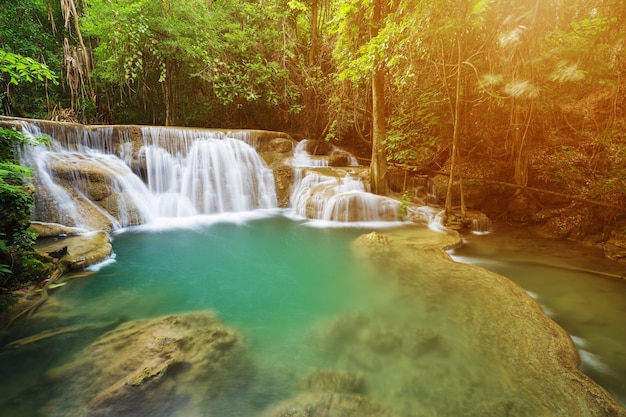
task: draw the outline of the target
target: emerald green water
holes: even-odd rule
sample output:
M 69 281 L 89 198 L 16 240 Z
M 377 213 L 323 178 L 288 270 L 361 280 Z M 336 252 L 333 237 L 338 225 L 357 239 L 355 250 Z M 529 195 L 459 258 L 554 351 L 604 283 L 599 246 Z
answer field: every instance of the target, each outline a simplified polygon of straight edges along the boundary
M 386 281 L 385 276 L 376 276 L 355 258 L 350 246 L 356 237 L 376 227 L 338 227 L 287 218 L 276 211 L 248 217 L 211 216 L 194 223 L 129 229 L 114 235 L 115 260 L 89 276 L 68 281 L 25 325 L 14 330 L 4 343 L 51 329 L 80 324 L 95 324 L 92 329 L 55 336 L 14 349 L 0 349 L 0 414 L 7 417 L 67 416 L 62 408 L 51 406 L 58 395 L 66 401 L 85 401 L 80 385 L 48 379 L 47 372 L 71 361 L 101 335 L 123 321 L 213 309 L 227 326 L 241 332 L 255 368 L 253 383 L 222 398 L 212 413 L 184 416 L 255 417 L 271 406 L 296 395 L 299 381 L 312 370 L 333 368 L 363 374 L 368 382 L 368 395 L 401 416 L 428 415 L 491 415 L 504 404 L 515 404 L 516 415 L 531 415 L 538 410 L 534 399 L 510 385 L 511 371 L 473 348 L 476 335 L 445 313 L 471 301 L 449 288 L 423 287 L 423 296 L 402 297 Z M 460 261 L 480 264 L 513 279 L 534 295 L 552 317 L 573 335 L 583 355 L 583 369 L 624 403 L 626 374 L 622 328 L 626 314 L 626 286 L 623 282 L 535 264 L 539 262 L 565 262 L 579 267 L 600 265 L 600 259 L 570 245 L 553 245 L 543 241 L 498 232 L 485 236 L 468 236 L 466 245 L 453 251 Z M 418 273 L 429 275 L 428 265 L 423 265 Z M 425 228 L 413 227 L 411 233 L 422 233 Z
M 213 221 L 160 229 L 141 227 L 124 231 L 113 236 L 115 260 L 90 276 L 73 280 L 54 293 L 54 299 L 34 317 L 32 321 L 11 338 L 16 339 L 43 330 L 78 324 L 122 321 L 209 309 L 214 310 L 225 324 L 242 332 L 258 369 L 258 379 L 271 381 L 271 386 L 258 388 L 253 394 L 260 398 L 239 398 L 224 415 L 244 415 L 252 405 L 244 403 L 257 401 L 260 408 L 276 399 L 288 397 L 305 371 L 322 365 L 318 354 L 309 345 L 308 336 L 314 323 L 344 311 L 364 311 L 383 299 L 385 291 L 354 261 L 350 251 L 350 244 L 357 236 L 372 229 L 349 228 L 323 228 L 277 215 L 262 218 L 238 221 Z M 0 351 L 0 407 L 3 416 L 35 416 L 38 408 L 51 399 L 45 394 L 56 391 L 46 382 L 45 371 L 62 364 L 95 339 L 101 332 L 61 335 L 17 349 Z

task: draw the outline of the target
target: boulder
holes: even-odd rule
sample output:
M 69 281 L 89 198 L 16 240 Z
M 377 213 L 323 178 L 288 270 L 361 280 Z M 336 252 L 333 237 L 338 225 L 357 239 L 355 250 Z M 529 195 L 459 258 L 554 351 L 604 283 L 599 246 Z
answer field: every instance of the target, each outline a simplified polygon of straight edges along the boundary
M 346 167 L 351 165 L 352 155 L 347 152 L 342 150 L 336 149 L 331 154 L 328 159 L 328 165 L 332 167 Z
M 37 234 L 38 238 L 56 237 L 61 236 L 76 235 L 88 232 L 88 229 L 66 226 L 61 224 L 55 223 L 48 223 L 36 221 L 32 221 L 30 225 L 29 230 Z
M 58 262 L 62 270 L 80 270 L 94 264 L 99 263 L 107 259 L 112 254 L 112 247 L 109 234 L 103 231 L 91 232 L 78 235 L 66 236 L 57 236 L 38 240 L 36 247 L 38 252 L 45 254 L 63 253 Z
M 336 355 L 334 367 L 354 372 L 362 372 L 369 397 L 402 415 L 519 416 L 626 416 L 626 410 L 606 391 L 578 369 L 580 358 L 570 336 L 544 313 L 540 305 L 521 288 L 506 278 L 476 266 L 456 263 L 441 249 L 459 244 L 459 235 L 454 232 L 437 232 L 415 228 L 361 236 L 354 245 L 356 256 L 397 286 L 398 291 L 389 294 L 390 300 L 367 312 L 344 316 L 325 323 L 318 328 L 315 336 Z
M 395 417 L 392 412 L 365 395 L 364 381 L 361 375 L 329 369 L 313 371 L 300 382 L 300 392 L 292 398 L 270 408 L 260 415 L 262 417 Z
M 49 404 L 44 412 L 52 415 L 101 417 L 108 416 L 149 416 L 153 417 L 177 415 L 220 415 L 221 401 L 233 401 L 254 375 L 254 370 L 249 359 L 241 335 L 234 330 L 225 326 L 213 312 L 206 311 L 195 313 L 172 315 L 128 322 L 104 334 L 86 348 L 70 363 L 50 371 L 46 377 L 65 383 L 57 399 Z
M 304 150 L 310 155 L 318 156 L 322 156 L 331 155 L 335 147 L 329 142 L 321 140 L 306 140 Z

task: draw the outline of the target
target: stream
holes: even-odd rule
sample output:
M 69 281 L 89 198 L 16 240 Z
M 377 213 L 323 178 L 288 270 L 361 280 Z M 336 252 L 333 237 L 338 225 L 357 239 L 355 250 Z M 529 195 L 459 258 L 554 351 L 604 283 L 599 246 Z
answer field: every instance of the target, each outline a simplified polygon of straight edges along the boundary
M 193 217 L 122 229 L 113 235 L 114 259 L 93 269 L 92 275 L 70 280 L 67 285 L 56 290 L 47 304 L 24 326 L 15 329 L 5 343 L 55 328 L 93 323 L 83 331 L 66 333 L 17 348 L 0 349 L 0 408 L 4 417 L 69 416 L 62 404 L 80 407 L 85 400 L 79 386 L 50 378 L 51 372 L 72 360 L 102 334 L 124 321 L 212 309 L 226 325 L 242 332 L 256 370 L 254 384 L 223 395 L 214 414 L 221 417 L 254 416 L 295 393 L 303 374 L 339 363 L 334 352 L 319 347 L 314 335 L 336 333 L 342 324 L 370 322 L 382 311 L 402 327 L 420 323 L 454 345 L 454 350 L 444 349 L 424 359 L 435 375 L 448 375 L 447 380 L 424 380 L 422 388 L 429 396 L 420 403 L 435 415 L 459 415 L 469 406 L 463 399 L 470 384 L 476 411 L 491 408 L 504 386 L 487 360 L 462 347 L 463 330 L 413 303 L 398 303 L 393 289 L 353 257 L 350 245 L 358 236 L 376 229 L 384 233 L 383 223 L 342 224 L 296 219 L 277 209 L 231 214 Z M 464 236 L 465 245 L 449 252 L 456 261 L 476 264 L 511 278 L 542 304 L 544 311 L 571 334 L 583 358 L 581 369 L 612 393 L 623 405 L 626 400 L 626 337 L 622 329 L 626 313 L 626 282 L 557 267 L 561 265 L 620 273 L 619 265 L 604 261 L 599 253 L 567 243 L 536 239 L 496 227 L 493 234 Z M 386 392 L 404 366 L 400 361 L 382 365 L 379 357 L 356 352 L 360 361 L 369 361 L 361 371 L 365 378 L 380 379 L 379 393 Z M 382 393 L 376 399 L 402 416 L 412 416 L 416 405 L 409 396 L 387 405 Z M 347 362 L 347 347 L 335 344 Z M 162 417 L 185 415 L 163 412 Z M 411 233 L 421 233 L 416 226 Z
M 622 405 L 626 405 L 626 333 L 623 328 L 626 321 L 626 280 L 609 277 L 613 275 L 623 275 L 626 271 L 626 266 L 606 259 L 600 249 L 581 246 L 571 242 L 536 238 L 519 230 L 512 229 L 504 225 L 497 225 L 493 233 L 464 235 L 464 245 L 449 252 L 456 261 L 478 265 L 507 277 L 522 287 L 543 306 L 544 312 L 565 329 L 571 336 L 579 351 L 581 358 L 580 369 L 609 391 Z

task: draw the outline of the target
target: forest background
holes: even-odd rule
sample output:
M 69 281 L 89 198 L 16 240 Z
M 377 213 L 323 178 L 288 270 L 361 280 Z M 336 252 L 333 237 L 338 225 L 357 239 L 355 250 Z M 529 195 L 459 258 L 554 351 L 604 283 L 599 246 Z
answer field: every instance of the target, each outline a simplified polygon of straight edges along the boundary
M 403 191 L 407 172 L 437 177 L 448 208 L 466 204 L 495 218 L 519 222 L 539 222 L 547 235 L 563 238 L 626 241 L 626 0 L 158 0 L 0 0 L 0 51 L 36 60 L 58 75 L 58 85 L 44 77 L 40 82 L 15 82 L 8 71 L 2 72 L 1 94 L 3 115 L 94 123 L 137 124 L 282 130 L 300 138 L 329 140 L 354 152 L 364 164 L 371 164 L 373 192 Z

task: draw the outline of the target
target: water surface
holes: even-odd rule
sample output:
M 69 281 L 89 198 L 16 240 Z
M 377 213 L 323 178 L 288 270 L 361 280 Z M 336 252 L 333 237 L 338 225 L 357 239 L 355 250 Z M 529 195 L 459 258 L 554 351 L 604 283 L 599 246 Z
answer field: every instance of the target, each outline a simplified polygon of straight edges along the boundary
M 476 264 L 503 275 L 519 284 L 541 304 L 545 312 L 571 335 L 580 352 L 582 361 L 580 369 L 611 392 L 622 404 L 626 404 L 626 333 L 623 328 L 626 321 L 626 280 L 612 276 L 620 276 L 626 272 L 626 266 L 605 259 L 602 252 L 597 248 L 581 246 L 571 242 L 537 238 L 523 232 L 501 225 L 494 228 L 494 233 L 483 235 L 467 235 L 463 246 L 451 252 L 458 261 Z
M 68 281 L 28 323 L 10 336 L 13 340 L 51 329 L 80 324 L 93 324 L 89 329 L 56 336 L 15 349 L 0 350 L 0 411 L 8 417 L 63 416 L 63 411 L 53 407 L 55 395 L 81 402 L 81 387 L 51 382 L 45 373 L 70 361 L 100 335 L 123 321 L 210 309 L 216 312 L 224 323 L 242 333 L 256 369 L 254 383 L 222 399 L 219 417 L 250 417 L 296 394 L 300 380 L 315 369 L 331 369 L 359 374 L 368 382 L 368 396 L 400 416 L 413 416 L 418 409 L 425 415 L 487 415 L 502 407 L 512 408 L 518 416 L 532 415 L 538 405 L 511 381 L 510 369 L 475 350 L 476 336 L 445 311 L 455 309 L 463 303 L 481 304 L 434 282 L 414 297 L 401 296 L 387 281 L 385 274 L 376 276 L 354 257 L 351 246 L 357 236 L 378 229 L 381 225 L 336 226 L 285 217 L 279 210 L 235 215 L 207 216 L 127 229 L 114 235 L 115 259 L 90 276 Z M 626 312 L 626 289 L 623 282 L 559 268 L 547 267 L 543 263 L 564 262 L 582 268 L 582 256 L 568 245 L 496 233 L 486 236 L 467 236 L 466 245 L 453 251 L 458 260 L 484 265 L 518 282 L 544 306 L 546 312 L 574 336 L 585 360 L 581 368 L 624 402 L 626 375 L 622 326 Z M 433 233 L 425 228 L 412 227 L 410 233 Z M 428 265 L 420 265 L 419 274 L 430 274 Z M 589 260 L 594 268 L 599 268 L 600 257 Z

